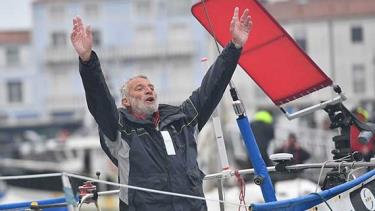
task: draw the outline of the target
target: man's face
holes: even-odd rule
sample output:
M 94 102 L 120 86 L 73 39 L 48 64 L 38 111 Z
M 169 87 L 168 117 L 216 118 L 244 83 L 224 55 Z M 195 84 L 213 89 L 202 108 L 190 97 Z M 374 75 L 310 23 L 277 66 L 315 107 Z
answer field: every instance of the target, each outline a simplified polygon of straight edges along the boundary
M 135 78 L 129 82 L 128 87 L 129 92 L 128 93 L 128 97 L 127 97 L 122 100 L 122 104 L 133 112 L 140 115 L 150 115 L 157 111 L 158 108 L 157 95 L 154 89 L 154 85 L 148 80 L 144 78 Z
M 296 143 L 296 138 L 292 137 L 289 137 L 288 142 L 289 147 L 291 147 L 295 145 Z

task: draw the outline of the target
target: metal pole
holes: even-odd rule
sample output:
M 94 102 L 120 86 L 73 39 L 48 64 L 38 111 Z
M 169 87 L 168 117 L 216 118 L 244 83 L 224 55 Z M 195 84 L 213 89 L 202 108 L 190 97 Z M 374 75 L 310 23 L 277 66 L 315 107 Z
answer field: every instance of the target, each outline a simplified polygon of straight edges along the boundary
M 224 173 L 230 168 L 228 160 L 226 148 L 222 130 L 220 118 L 216 107 L 212 115 L 212 119 L 215 136 L 218 149 L 218 153 L 221 167 Z M 219 199 L 220 200 L 224 201 L 225 197 L 225 190 L 223 184 L 223 178 L 219 178 L 217 182 Z M 206 70 L 207 71 L 209 67 L 208 63 L 208 59 L 209 58 L 205 57 L 201 59 L 201 60 L 204 70 Z M 220 211 L 225 211 L 225 204 L 222 202 L 220 202 Z
M 220 164 L 223 171 L 227 170 L 230 166 L 229 165 L 227 153 L 224 138 L 220 119 L 217 108 L 216 107 L 212 115 L 212 119 L 215 136 L 217 145 L 219 158 L 220 160 Z M 208 60 L 207 56 L 201 59 L 201 63 L 206 71 L 209 69 Z
M 260 185 L 265 202 L 277 201 L 274 188 L 267 170 L 267 168 L 263 159 L 261 156 L 259 149 L 252 131 L 250 125 L 248 118 L 245 114 L 245 110 L 243 105 L 238 96 L 233 83 L 231 81 L 230 85 L 230 91 L 233 101 L 233 107 L 237 116 L 238 116 L 237 121 L 238 125 L 244 141 L 250 161 L 253 165 L 255 171 L 254 184 Z
M 237 123 L 241 132 L 250 160 L 253 165 L 255 172 L 254 184 L 260 185 L 263 197 L 266 203 L 267 202 L 277 201 L 274 188 L 269 175 L 264 161 L 261 156 L 259 149 L 257 145 L 247 117 L 243 115 L 237 118 Z
M 223 202 L 225 199 L 224 189 L 223 182 L 223 178 L 219 178 L 217 181 L 218 183 L 218 190 L 219 200 L 223 201 L 221 202 L 220 203 L 220 211 L 225 211 L 225 204 Z

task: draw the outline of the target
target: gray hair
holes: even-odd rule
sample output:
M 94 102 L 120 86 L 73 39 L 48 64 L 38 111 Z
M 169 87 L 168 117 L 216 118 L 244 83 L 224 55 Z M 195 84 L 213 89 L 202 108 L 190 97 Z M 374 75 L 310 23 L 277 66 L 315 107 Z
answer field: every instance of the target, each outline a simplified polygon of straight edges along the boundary
M 149 80 L 147 76 L 143 75 L 137 75 L 133 77 L 132 77 L 125 82 L 121 87 L 121 93 L 122 99 L 123 99 L 129 96 L 129 83 L 133 80 L 138 78 L 142 78 L 148 80 Z

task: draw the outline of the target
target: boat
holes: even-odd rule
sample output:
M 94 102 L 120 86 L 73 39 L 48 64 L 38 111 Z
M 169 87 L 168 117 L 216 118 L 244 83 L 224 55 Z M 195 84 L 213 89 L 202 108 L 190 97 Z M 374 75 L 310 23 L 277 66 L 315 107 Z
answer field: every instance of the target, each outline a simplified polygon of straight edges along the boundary
M 68 172 L 78 174 L 91 175 L 95 175 L 96 171 L 103 172 L 102 177 L 109 178 L 115 174 L 115 170 L 110 166 L 105 154 L 102 152 L 98 138 L 94 136 L 72 136 L 63 141 L 58 139 L 40 140 L 32 142 L 25 142 L 15 148 L 20 148 L 20 152 L 14 153 L 18 156 L 2 156 L 0 160 L 0 175 L 4 176 L 25 175 L 30 175 L 47 174 L 59 172 Z M 62 184 L 61 179 L 52 177 L 47 179 L 33 178 L 26 180 L 11 180 L 7 181 L 7 185 L 37 190 L 54 191 L 61 191 Z M 94 162 L 94 158 L 101 161 L 99 162 Z M 82 181 L 75 181 L 72 183 L 80 182 Z
M 246 149 L 254 168 L 238 170 L 228 168 L 228 161 L 221 137 L 220 128 L 215 128 L 217 140 L 222 171 L 214 174 L 206 175 L 205 180 L 217 182 L 217 198 L 200 197 L 120 184 L 113 182 L 66 172 L 50 174 L 11 176 L 1 176 L 0 180 L 8 180 L 55 177 L 62 180 L 62 196 L 52 199 L 22 202 L 22 203 L 1 204 L 0 209 L 29 209 L 33 210 L 50 209 L 78 210 L 87 205 L 94 205 L 98 211 L 101 206 L 98 199 L 105 196 L 118 194 L 118 190 L 109 190 L 101 191 L 97 188 L 100 184 L 133 189 L 206 201 L 216 203 L 221 211 L 239 209 L 256 211 L 273 210 L 283 210 L 287 211 L 300 210 L 375 210 L 375 161 L 366 162 L 361 160 L 357 153 L 351 152 L 349 141 L 350 127 L 355 126 L 362 132 L 359 137 L 365 142 L 370 140 L 375 134 L 375 126 L 362 122 L 347 109 L 343 103 L 347 99 L 340 87 L 333 84 L 332 80 L 321 71 L 305 53 L 301 51 L 287 34 L 256 0 L 240 0 L 236 1 L 220 0 L 208 0 L 197 3 L 192 9 L 193 14 L 214 37 L 217 42 L 224 44 L 229 35 L 215 32 L 219 29 L 213 27 L 212 22 L 220 22 L 222 18 L 228 21 L 233 10 L 226 10 L 237 5 L 253 9 L 255 18 L 265 22 L 276 34 L 269 33 L 267 39 L 275 40 L 274 34 L 278 39 L 277 40 L 288 46 L 292 54 L 288 54 L 282 51 L 284 55 L 278 55 L 294 63 L 292 55 L 296 57 L 297 63 L 309 71 L 304 72 L 304 81 L 295 85 L 300 87 L 283 86 L 283 83 L 294 83 L 301 80 L 301 76 L 292 71 L 286 72 L 280 80 L 279 87 L 265 82 L 263 77 L 257 78 L 249 71 L 250 75 L 280 109 L 288 120 L 299 118 L 314 112 L 326 112 L 331 122 L 330 128 L 342 131 L 331 139 L 336 144 L 332 152 L 332 158 L 322 163 L 314 163 L 290 165 L 291 154 L 277 154 L 271 157 L 276 165 L 267 167 L 261 157 L 244 108 L 233 84 L 229 84 L 239 130 L 244 140 Z M 315 190 L 308 190 L 290 198 L 277 196 L 269 172 L 289 173 L 302 171 L 307 169 L 316 169 L 320 171 Z M 283 106 L 286 103 L 331 85 L 335 97 L 290 114 Z M 254 56 L 261 60 L 264 54 L 255 55 L 254 49 L 260 49 L 266 45 L 252 46 L 257 44 L 257 39 L 243 49 L 245 55 L 240 60 L 240 65 L 247 71 L 249 66 L 266 65 L 259 71 L 269 70 L 270 63 L 262 64 L 247 60 L 248 56 Z M 236 179 L 240 188 L 237 202 L 228 201 L 226 197 L 226 189 L 224 181 L 229 179 Z M 245 198 L 246 186 L 242 176 L 252 174 L 254 185 L 250 189 L 257 189 L 261 195 L 260 199 L 253 201 L 249 201 Z M 84 181 L 77 187 L 79 194 L 75 195 L 74 186 L 70 183 L 72 177 Z M 287 65 L 283 59 L 279 67 Z M 251 39 L 260 36 L 255 33 Z M 328 171 L 323 177 L 323 171 Z

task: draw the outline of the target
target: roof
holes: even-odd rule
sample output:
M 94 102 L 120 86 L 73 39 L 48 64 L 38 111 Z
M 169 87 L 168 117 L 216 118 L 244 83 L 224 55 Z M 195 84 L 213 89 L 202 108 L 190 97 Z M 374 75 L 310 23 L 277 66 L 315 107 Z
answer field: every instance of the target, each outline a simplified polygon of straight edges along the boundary
M 0 31 L 0 44 L 25 44 L 30 43 L 31 39 L 31 35 L 30 31 Z
M 283 22 L 298 20 L 332 19 L 350 17 L 375 16 L 375 0 L 289 0 L 287 1 L 283 1 L 265 4 L 267 11 L 271 13 L 278 21 L 285 21 Z
M 79 0 L 33 0 L 33 4 L 46 3 L 56 3 L 67 2 L 71 2 L 75 3 Z M 79 1 L 94 2 L 94 0 L 93 0 L 81 0 Z M 106 1 L 104 0 L 96 0 L 99 1 Z

